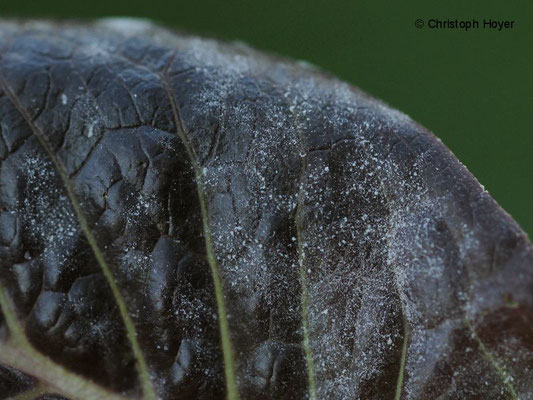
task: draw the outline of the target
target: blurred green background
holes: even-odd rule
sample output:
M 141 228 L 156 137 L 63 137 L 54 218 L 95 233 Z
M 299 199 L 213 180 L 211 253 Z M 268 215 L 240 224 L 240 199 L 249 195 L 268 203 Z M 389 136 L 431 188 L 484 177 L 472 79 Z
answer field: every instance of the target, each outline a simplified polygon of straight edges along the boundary
M 185 30 L 227 39 L 239 39 L 258 48 L 309 61 L 358 86 L 411 116 L 439 136 L 496 199 L 520 224 L 529 234 L 533 233 L 533 213 L 530 209 L 533 201 L 533 2 L 524 0 L 509 2 L 487 0 L 480 2 L 416 0 L 408 3 L 379 0 L 368 1 L 276 0 L 265 1 L 199 0 L 186 2 L 157 0 L 95 0 L 91 1 L 45 0 L 0 0 L 1 17 L 20 16 L 77 17 L 86 18 L 121 15 L 145 17 Z M 479 29 L 470 31 L 417 29 L 413 21 L 419 19 L 507 19 L 516 21 L 514 29 L 503 31 Z

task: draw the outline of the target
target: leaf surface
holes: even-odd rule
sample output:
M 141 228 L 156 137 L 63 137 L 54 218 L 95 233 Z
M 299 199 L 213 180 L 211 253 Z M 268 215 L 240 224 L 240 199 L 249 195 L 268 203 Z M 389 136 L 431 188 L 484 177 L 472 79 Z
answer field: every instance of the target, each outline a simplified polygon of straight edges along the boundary
M 437 138 L 407 117 L 358 90 L 311 67 L 259 53 L 247 47 L 180 35 L 143 21 L 116 19 L 85 24 L 44 22 L 1 22 L 0 36 L 0 397 L 28 398 L 48 394 L 48 398 L 275 399 L 533 399 L 533 248 L 524 233 Z

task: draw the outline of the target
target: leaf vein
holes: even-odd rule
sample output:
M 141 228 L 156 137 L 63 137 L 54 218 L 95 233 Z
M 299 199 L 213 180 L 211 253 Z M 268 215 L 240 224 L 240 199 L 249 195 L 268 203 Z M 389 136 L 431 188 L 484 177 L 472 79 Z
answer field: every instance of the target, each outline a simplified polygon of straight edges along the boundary
M 130 316 L 125 302 L 102 252 L 99 247 L 82 210 L 66 170 L 59 159 L 55 155 L 47 139 L 44 134 L 34 122 L 20 103 L 5 80 L 2 72 L 0 70 L 0 85 L 2 89 L 8 97 L 13 105 L 19 112 L 31 129 L 52 162 L 61 179 L 80 226 L 99 265 L 109 285 L 120 312 L 133 353 L 137 363 L 137 367 L 145 398 L 150 399 L 156 399 L 157 397 L 153 388 L 147 365 L 143 354 L 137 339 L 134 324 Z
M 176 130 L 176 134 L 180 139 L 186 149 L 194 170 L 197 190 L 200 205 L 207 259 L 210 269 L 215 289 L 215 293 L 224 364 L 224 369 L 226 382 L 227 400 L 238 400 L 239 398 L 234 367 L 232 347 L 228 320 L 226 310 L 223 285 L 217 260 L 215 255 L 209 223 L 209 219 L 203 183 L 203 175 L 201 171 L 196 153 L 183 126 L 178 107 L 169 84 L 168 70 L 176 56 L 174 54 L 170 59 L 166 66 L 162 76 L 158 74 L 161 80 L 172 109 Z

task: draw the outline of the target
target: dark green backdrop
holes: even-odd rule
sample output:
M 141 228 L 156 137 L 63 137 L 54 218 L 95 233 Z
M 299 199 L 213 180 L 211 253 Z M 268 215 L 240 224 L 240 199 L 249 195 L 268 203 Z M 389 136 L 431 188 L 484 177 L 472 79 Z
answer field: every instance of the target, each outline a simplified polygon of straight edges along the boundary
M 2 16 L 94 17 L 108 15 L 128 15 L 149 18 L 186 30 L 229 39 L 239 39 L 260 48 L 309 61 L 358 86 L 408 114 L 431 130 L 444 141 L 496 199 L 529 233 L 533 232 L 533 214 L 529 206 L 533 204 L 533 31 L 533 2 L 525 0 L 509 2 L 478 2 L 419 0 L 410 2 L 374 1 L 248 0 L 197 0 L 185 2 L 156 0 L 95 0 L 91 1 L 55 0 L 0 0 L 0 12 Z M 480 29 L 473 31 L 417 29 L 414 22 L 418 18 L 508 19 L 516 21 L 514 29 L 500 32 Z

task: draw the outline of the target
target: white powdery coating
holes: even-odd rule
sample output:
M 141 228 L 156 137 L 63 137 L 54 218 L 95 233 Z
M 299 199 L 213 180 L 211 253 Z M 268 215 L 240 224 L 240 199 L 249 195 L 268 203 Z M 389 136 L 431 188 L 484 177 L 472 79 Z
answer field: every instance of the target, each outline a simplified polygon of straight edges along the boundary
M 26 157 L 20 165 L 27 179 L 26 183 L 28 190 L 26 196 L 18 207 L 20 214 L 31 218 L 25 221 L 24 230 L 33 236 L 37 240 L 43 240 L 44 253 L 34 255 L 44 261 L 62 264 L 69 263 L 75 249 L 75 245 L 80 235 L 76 217 L 69 201 L 61 189 L 56 186 L 59 178 L 51 162 L 42 154 L 35 154 L 31 157 Z
M 141 19 L 106 19 L 95 25 L 125 38 L 150 36 L 154 42 L 168 47 L 168 54 L 177 54 L 181 71 L 169 70 L 177 81 L 198 78 L 201 83 L 185 100 L 185 126 L 198 161 L 201 175 L 195 182 L 205 190 L 210 231 L 228 302 L 230 330 L 236 343 L 246 343 L 260 310 L 283 317 L 269 320 L 268 339 L 277 340 L 276 331 L 286 322 L 307 318 L 318 397 L 335 399 L 364 397 L 364 385 L 374 381 L 388 368 L 387 361 L 407 339 L 406 376 L 402 393 L 408 398 L 420 398 L 419 390 L 434 377 L 430 369 L 454 350 L 449 336 L 467 314 L 477 312 L 469 304 L 471 288 L 464 263 L 472 252 L 484 251 L 474 232 L 474 223 L 447 224 L 449 217 L 460 211 L 461 205 L 451 191 L 432 192 L 432 180 L 442 172 L 432 164 L 433 148 L 416 153 L 408 166 L 394 155 L 391 137 L 406 146 L 414 130 L 428 138 L 407 116 L 341 82 L 323 76 L 316 68 L 274 60 L 241 44 L 233 46 L 207 39 L 178 37 Z M 38 236 L 48 238 L 47 249 L 55 249 L 54 242 L 64 247 L 66 238 L 78 234 L 67 199 L 57 191 L 46 191 L 39 185 L 50 185 L 49 166 L 29 157 L 26 174 L 35 191 L 34 205 L 24 201 L 25 214 L 41 213 L 55 205 L 51 215 L 38 215 Z M 59 98 L 62 105 L 75 104 L 86 125 L 67 131 L 66 147 L 96 143 L 102 138 L 105 122 L 94 99 L 80 85 L 78 94 L 62 93 Z M 119 212 L 127 232 L 166 206 L 156 195 L 135 192 Z M 121 273 L 147 277 L 154 265 L 151 249 L 143 248 L 144 243 L 128 236 L 119 256 Z M 211 310 L 202 300 L 176 294 L 181 306 L 174 315 L 192 326 L 199 325 L 199 315 Z M 80 50 L 84 56 L 115 61 L 116 41 L 97 40 Z M 302 310 L 299 282 L 307 281 L 308 307 Z M 201 121 L 216 120 L 216 132 L 203 133 Z M 76 169 L 82 161 L 59 151 L 59 156 Z M 262 343 L 252 343 L 253 348 L 238 348 L 238 354 L 249 357 Z M 513 355 L 513 338 L 502 344 L 501 354 Z M 432 287 L 435 297 L 421 300 L 415 293 Z M 403 324 L 409 326 L 409 336 L 405 339 Z M 391 146 L 390 152 L 381 147 L 381 142 Z M 289 305 L 287 310 L 279 310 L 279 304 Z M 218 135 L 212 146 L 210 135 Z M 302 337 L 303 325 L 296 334 Z M 243 365 L 254 360 L 239 360 Z
M 330 214 L 335 208 L 335 199 L 328 194 L 331 179 L 336 179 L 330 165 L 314 160 L 305 171 L 301 170 L 304 158 L 309 157 L 305 136 L 309 131 L 308 123 L 317 111 L 326 106 L 329 111 L 322 123 L 338 131 L 346 130 L 345 137 L 353 142 L 354 149 L 344 154 L 346 160 L 342 195 L 348 198 L 375 198 L 379 207 L 386 207 L 379 176 L 384 164 L 364 133 L 378 129 L 383 125 L 401 126 L 410 120 L 400 112 L 391 112 L 377 101 L 364 99 L 356 95 L 348 85 L 306 77 L 296 80 L 294 72 L 288 67 L 279 74 L 290 82 L 284 95 L 284 109 L 274 104 L 264 107 L 260 125 L 254 125 L 256 108 L 242 102 L 225 111 L 220 123 L 251 134 L 251 141 L 243 141 L 232 161 L 221 160 L 216 155 L 202 167 L 203 181 L 211 204 L 227 204 L 223 209 L 210 209 L 210 221 L 216 253 L 229 289 L 240 290 L 236 297 L 261 299 L 274 308 L 287 293 L 271 291 L 272 280 L 277 272 L 298 268 L 297 238 L 293 236 L 287 245 L 282 236 L 273 241 L 260 235 L 263 228 L 268 232 L 270 221 L 284 220 L 287 225 L 294 218 L 300 191 L 303 195 L 303 202 L 316 205 L 314 216 L 302 237 L 301 254 L 309 279 L 311 345 L 319 384 L 319 397 L 342 398 L 358 395 L 356 383 L 373 377 L 383 366 L 378 362 L 399 334 L 384 333 L 382 338 L 374 337 L 376 327 L 382 326 L 385 332 L 389 317 L 398 313 L 389 308 L 396 299 L 382 290 L 391 283 L 390 265 L 384 264 L 386 258 L 388 222 L 370 208 L 360 214 L 357 208 L 349 208 L 351 215 Z M 214 115 L 227 103 L 227 98 L 238 89 L 239 79 L 253 70 L 268 71 L 270 66 L 263 57 L 255 58 L 217 51 L 222 46 L 215 42 L 194 39 L 189 46 L 191 67 L 199 65 L 222 69 L 220 78 L 194 94 L 193 104 L 200 115 Z M 272 175 L 278 170 L 289 167 L 279 162 L 282 154 L 298 155 L 298 162 L 290 165 L 294 170 L 293 186 L 288 193 L 280 194 Z M 379 111 L 355 125 L 349 120 L 361 107 L 377 107 Z M 258 219 L 256 230 L 242 230 L 241 226 L 250 222 L 234 219 L 238 215 Z M 381 249 L 369 259 L 364 259 L 359 252 L 365 245 Z M 250 319 L 254 318 L 255 309 L 242 304 L 240 312 L 250 312 Z M 322 260 L 320 264 L 305 260 L 309 256 L 319 255 Z M 337 308 L 330 308 L 327 303 L 337 298 Z M 235 192 L 235 188 L 247 188 L 246 192 Z M 360 286 L 369 288 L 367 292 L 360 293 Z M 371 272 L 378 267 L 383 273 Z M 382 309 L 386 314 L 374 313 Z

